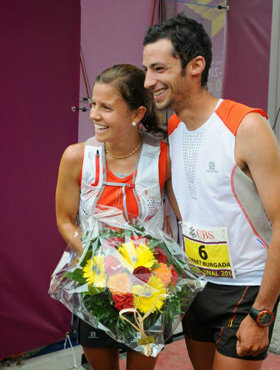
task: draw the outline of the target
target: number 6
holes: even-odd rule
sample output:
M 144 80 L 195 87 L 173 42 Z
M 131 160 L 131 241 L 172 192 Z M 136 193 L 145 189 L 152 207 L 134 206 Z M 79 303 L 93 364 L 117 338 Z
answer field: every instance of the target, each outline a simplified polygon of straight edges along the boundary
M 205 250 L 205 246 L 203 245 L 202 244 L 199 248 L 199 256 L 204 260 L 206 260 L 208 257 L 207 252 Z

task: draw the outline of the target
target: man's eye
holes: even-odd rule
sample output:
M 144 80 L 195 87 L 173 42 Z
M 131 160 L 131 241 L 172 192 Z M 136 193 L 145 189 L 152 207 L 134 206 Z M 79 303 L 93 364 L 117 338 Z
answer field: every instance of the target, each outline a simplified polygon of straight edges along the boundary
M 156 67 L 155 71 L 156 70 L 157 71 L 161 71 L 165 68 L 161 67 Z

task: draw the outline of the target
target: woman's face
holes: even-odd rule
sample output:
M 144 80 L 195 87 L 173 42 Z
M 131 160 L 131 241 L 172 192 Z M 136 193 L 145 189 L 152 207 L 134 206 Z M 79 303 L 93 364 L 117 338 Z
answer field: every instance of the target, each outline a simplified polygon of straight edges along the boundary
M 97 140 L 101 142 L 106 142 L 117 143 L 121 141 L 131 141 L 132 136 L 137 132 L 137 127 L 132 126 L 135 116 L 135 111 L 130 111 L 127 105 L 120 95 L 119 91 L 112 85 L 104 83 L 96 83 L 93 88 L 92 105 L 90 112 L 90 118 L 92 119 L 95 126 L 95 135 Z

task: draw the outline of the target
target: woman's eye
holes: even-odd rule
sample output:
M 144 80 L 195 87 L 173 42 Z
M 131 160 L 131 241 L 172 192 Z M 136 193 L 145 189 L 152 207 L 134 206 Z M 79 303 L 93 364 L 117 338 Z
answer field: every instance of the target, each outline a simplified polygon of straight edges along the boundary
M 106 106 L 104 106 L 104 109 L 108 111 L 112 110 L 111 109 L 110 107 Z

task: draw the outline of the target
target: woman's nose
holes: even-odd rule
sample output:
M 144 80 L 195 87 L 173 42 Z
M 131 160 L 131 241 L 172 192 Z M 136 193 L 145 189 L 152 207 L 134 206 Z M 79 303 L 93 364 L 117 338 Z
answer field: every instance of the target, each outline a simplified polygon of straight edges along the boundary
M 90 117 L 92 120 L 96 120 L 100 119 L 100 114 L 97 108 L 95 107 L 97 106 L 92 105 L 91 109 L 90 110 Z

